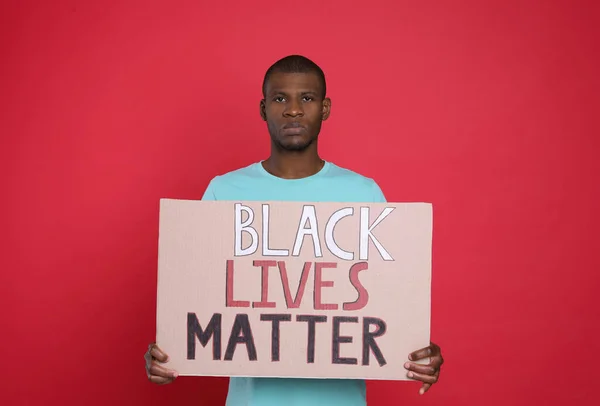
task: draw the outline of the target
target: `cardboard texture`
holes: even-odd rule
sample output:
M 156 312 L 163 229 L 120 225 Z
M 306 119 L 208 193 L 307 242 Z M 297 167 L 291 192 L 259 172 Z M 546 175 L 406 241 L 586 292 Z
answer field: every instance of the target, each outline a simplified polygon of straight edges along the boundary
M 162 199 L 160 207 L 157 315 L 157 343 L 170 357 L 167 367 L 177 370 L 180 375 L 328 378 L 348 378 L 408 380 L 403 365 L 411 351 L 429 346 L 432 225 L 432 205 L 425 203 L 379 203 L 375 204 L 199 201 Z

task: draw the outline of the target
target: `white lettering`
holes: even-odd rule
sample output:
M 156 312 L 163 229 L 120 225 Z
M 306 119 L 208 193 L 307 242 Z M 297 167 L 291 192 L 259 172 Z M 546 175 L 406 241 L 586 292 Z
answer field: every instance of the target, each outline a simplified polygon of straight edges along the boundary
M 253 255 L 257 250 L 258 246 L 258 234 L 256 230 L 250 226 L 254 219 L 254 212 L 250 207 L 237 203 L 235 205 L 235 229 L 234 248 L 235 256 Z M 251 244 L 246 248 L 242 248 L 242 232 L 246 231 L 250 235 L 252 240 Z M 242 212 L 246 212 L 248 216 L 246 220 L 242 222 Z
M 374 222 L 370 227 L 369 224 L 369 218 L 370 216 L 368 207 L 361 207 L 360 224 L 360 239 L 359 256 L 360 260 L 368 260 L 369 237 L 370 238 L 384 260 L 391 261 L 394 260 L 377 239 L 372 235 L 372 230 L 395 209 L 387 207 Z
M 354 260 L 354 254 L 343 250 L 338 246 L 333 235 L 335 227 L 340 220 L 345 217 L 353 215 L 353 208 L 345 208 L 335 211 L 328 221 L 326 226 L 325 235 L 325 239 L 326 245 L 331 253 L 337 256 L 338 258 L 349 261 Z
M 269 249 L 269 228 L 270 208 L 268 204 L 263 204 L 262 207 L 263 216 L 262 243 L 262 252 L 263 256 L 289 256 L 289 250 L 285 249 Z
M 304 206 L 293 249 L 293 256 L 298 256 L 300 252 L 302 244 L 306 235 L 312 236 L 314 249 L 314 253 L 315 257 L 322 257 L 320 242 L 318 232 L 316 214 L 314 206 Z M 305 228 L 307 220 L 309 223 L 309 228 Z

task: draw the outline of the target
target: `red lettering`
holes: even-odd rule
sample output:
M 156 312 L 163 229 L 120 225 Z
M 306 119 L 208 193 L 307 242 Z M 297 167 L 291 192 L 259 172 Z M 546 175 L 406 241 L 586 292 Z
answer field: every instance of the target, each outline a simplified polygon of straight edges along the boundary
M 368 291 L 364 287 L 359 280 L 358 275 L 360 271 L 368 269 L 368 262 L 360 262 L 353 265 L 350 269 L 349 273 L 350 281 L 353 286 L 358 292 L 358 296 L 357 301 L 353 302 L 344 303 L 343 310 L 351 311 L 355 310 L 359 310 L 365 307 L 368 302 L 369 296 Z
M 233 289 L 234 283 L 234 269 L 233 260 L 227 260 L 226 263 L 226 307 L 249 307 L 250 305 L 249 301 L 237 301 L 233 300 L 234 293 Z
M 302 272 L 300 282 L 296 294 L 295 298 L 292 302 L 291 291 L 288 278 L 286 266 L 284 261 L 279 261 L 278 265 L 281 277 L 287 308 L 299 308 L 301 303 L 305 288 L 308 277 L 312 263 L 310 262 L 305 262 Z
M 338 310 L 338 304 L 322 304 L 321 287 L 334 287 L 334 281 L 322 281 L 322 268 L 336 268 L 338 263 L 329 263 L 315 262 L 314 289 L 314 310 Z
M 258 266 L 262 267 L 261 272 L 262 285 L 261 296 L 261 302 L 253 302 L 253 308 L 274 308 L 277 304 L 274 302 L 268 302 L 268 286 L 269 268 L 277 265 L 276 261 L 272 260 L 267 261 L 255 260 L 252 265 L 259 267 Z

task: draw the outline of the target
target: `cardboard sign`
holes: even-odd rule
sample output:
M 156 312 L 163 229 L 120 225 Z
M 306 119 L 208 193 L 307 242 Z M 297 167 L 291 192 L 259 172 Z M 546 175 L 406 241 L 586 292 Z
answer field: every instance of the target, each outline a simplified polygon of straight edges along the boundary
M 157 343 L 171 358 L 166 366 L 184 375 L 325 378 L 408 379 L 403 365 L 411 352 L 429 345 L 432 224 L 432 206 L 425 203 L 393 203 L 361 204 L 332 203 L 195 201 L 162 199 L 160 210 L 158 280 Z

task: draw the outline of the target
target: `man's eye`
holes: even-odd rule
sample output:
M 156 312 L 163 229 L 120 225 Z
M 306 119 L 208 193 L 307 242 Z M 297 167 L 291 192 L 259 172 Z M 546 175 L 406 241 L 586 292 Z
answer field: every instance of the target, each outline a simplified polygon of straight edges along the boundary
M 280 103 L 286 100 L 282 97 L 280 96 L 275 98 L 274 97 L 274 101 Z
M 308 101 L 312 101 L 314 100 L 313 97 L 309 96 L 304 96 L 303 99 L 303 101 L 308 102 Z

